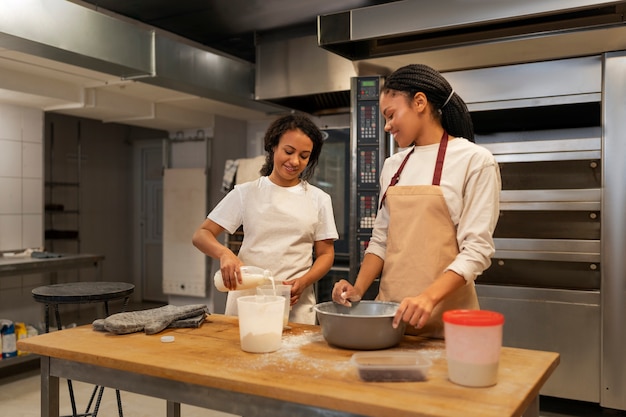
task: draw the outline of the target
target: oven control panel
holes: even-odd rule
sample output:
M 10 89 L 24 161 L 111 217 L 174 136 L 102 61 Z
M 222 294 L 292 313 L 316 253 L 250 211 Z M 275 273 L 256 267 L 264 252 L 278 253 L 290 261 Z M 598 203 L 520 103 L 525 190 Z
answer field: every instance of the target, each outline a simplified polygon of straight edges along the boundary
M 379 101 L 380 86 L 383 81 L 382 77 L 374 76 L 352 78 L 352 115 L 354 128 L 352 132 L 352 154 L 355 159 L 351 194 L 353 211 L 352 222 L 355 235 L 351 237 L 351 249 L 350 259 L 351 277 L 355 277 L 370 239 L 378 209 L 379 189 L 379 176 L 383 161 L 387 155 L 386 136 L 384 129 L 384 120 L 380 114 Z

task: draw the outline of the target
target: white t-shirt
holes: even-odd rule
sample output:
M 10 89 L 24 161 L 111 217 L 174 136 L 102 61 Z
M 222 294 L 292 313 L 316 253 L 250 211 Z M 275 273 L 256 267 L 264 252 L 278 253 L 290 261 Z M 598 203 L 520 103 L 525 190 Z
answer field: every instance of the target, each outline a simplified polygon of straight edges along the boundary
M 460 253 L 447 269 L 462 275 L 468 282 L 473 280 L 491 265 L 491 257 L 495 252 L 493 234 L 499 215 L 499 199 L 501 188 L 501 181 L 499 167 L 492 154 L 486 149 L 463 138 L 455 138 L 448 142 L 440 184 L 453 223 L 457 230 L 457 240 Z M 415 147 L 415 151 L 409 158 L 400 176 L 398 185 L 432 185 L 434 171 L 439 144 Z M 371 239 L 366 251 L 385 259 L 386 245 L 389 214 L 385 204 L 377 214 Z M 411 147 L 387 158 L 384 163 L 380 178 L 380 199 L 388 187 L 392 177 L 397 171 Z
M 294 187 L 281 187 L 271 182 L 268 177 L 261 177 L 253 181 L 238 185 L 221 200 L 207 217 L 232 234 L 243 224 L 244 238 L 238 256 L 244 265 L 255 266 L 271 271 L 276 281 L 284 281 L 300 277 L 309 270 L 313 262 L 313 243 L 318 241 L 338 238 L 330 196 L 320 189 L 304 181 Z M 315 296 L 311 286 L 292 310 L 293 321 L 299 321 L 297 316 L 303 314 L 309 317 L 305 322 L 314 322 L 315 318 L 312 308 L 315 303 Z

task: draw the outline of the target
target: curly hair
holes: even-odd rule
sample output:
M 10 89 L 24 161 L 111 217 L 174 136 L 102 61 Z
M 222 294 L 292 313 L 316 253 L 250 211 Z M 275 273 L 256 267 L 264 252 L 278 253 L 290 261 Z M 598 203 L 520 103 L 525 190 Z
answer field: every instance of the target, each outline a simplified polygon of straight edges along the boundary
M 387 77 L 384 84 L 381 88 L 381 93 L 398 92 L 405 94 L 409 100 L 418 92 L 424 93 L 431 104 L 434 117 L 440 120 L 443 128 L 452 136 L 463 137 L 474 142 L 474 132 L 472 120 L 466 105 L 460 96 L 456 94 L 448 82 L 439 72 L 428 66 L 421 64 L 412 64 L 399 68 Z
M 323 143 L 323 137 L 322 133 L 318 128 L 306 115 L 295 113 L 278 118 L 270 125 L 265 134 L 264 141 L 264 148 L 267 153 L 265 162 L 260 172 L 262 176 L 269 176 L 273 170 L 274 166 L 274 149 L 278 144 L 281 138 L 286 132 L 294 130 L 301 130 L 313 143 L 313 148 L 307 166 L 300 175 L 301 179 L 307 181 L 312 177 L 320 155 Z

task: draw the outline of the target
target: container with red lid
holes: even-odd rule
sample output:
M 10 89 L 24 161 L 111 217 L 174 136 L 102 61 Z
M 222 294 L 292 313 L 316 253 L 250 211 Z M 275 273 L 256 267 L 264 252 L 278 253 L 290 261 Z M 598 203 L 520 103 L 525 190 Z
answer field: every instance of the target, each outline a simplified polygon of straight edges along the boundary
M 483 387 L 497 384 L 497 375 L 502 339 L 502 331 L 505 317 L 500 313 L 486 310 L 450 310 L 443 313 L 446 352 L 448 367 L 448 374 L 451 381 L 460 385 L 472 387 Z

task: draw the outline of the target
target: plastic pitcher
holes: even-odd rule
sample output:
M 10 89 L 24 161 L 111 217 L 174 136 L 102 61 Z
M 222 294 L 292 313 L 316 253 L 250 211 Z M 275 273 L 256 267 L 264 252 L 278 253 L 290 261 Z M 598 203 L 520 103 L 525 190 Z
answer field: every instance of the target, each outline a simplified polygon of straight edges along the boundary
M 285 299 L 281 296 L 275 296 L 251 295 L 237 298 L 238 308 L 239 326 L 241 347 L 243 351 L 254 353 L 263 353 L 272 352 L 280 349 L 282 342 L 283 320 Z
M 291 292 L 292 286 L 290 285 L 276 284 L 274 285 L 262 285 L 258 286 L 256 290 L 258 295 L 276 295 L 280 296 L 285 297 L 284 309 L 283 322 L 283 327 L 287 327 L 289 319 L 290 309 L 291 309 L 290 304 Z
M 460 385 L 472 387 L 483 387 L 495 385 L 497 381 L 497 376 L 502 340 L 502 333 L 504 321 L 504 316 L 500 313 L 484 310 L 451 310 L 443 313 L 446 352 L 448 367 L 448 376 L 451 381 Z

